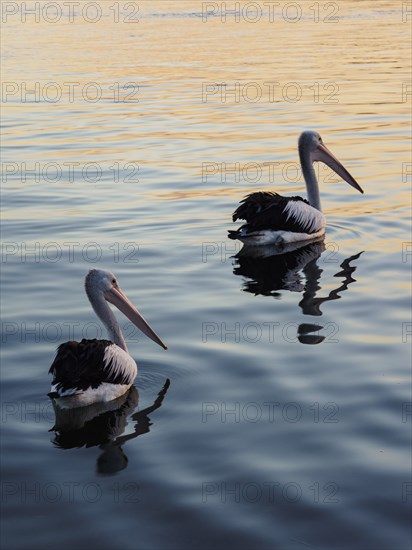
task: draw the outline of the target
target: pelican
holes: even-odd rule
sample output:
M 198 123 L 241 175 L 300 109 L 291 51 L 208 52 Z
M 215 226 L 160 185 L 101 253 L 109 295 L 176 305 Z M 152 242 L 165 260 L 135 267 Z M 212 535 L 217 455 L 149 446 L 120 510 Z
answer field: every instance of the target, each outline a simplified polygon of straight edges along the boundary
M 322 161 L 354 188 L 363 193 L 362 189 L 355 180 L 324 144 L 320 135 L 313 131 L 304 131 L 299 138 L 298 147 L 301 166 L 306 185 L 308 201 L 299 196 L 286 197 L 270 192 L 255 192 L 246 196 L 233 214 L 233 222 L 239 219 L 247 221 L 238 230 L 229 232 L 229 238 L 238 239 L 246 244 L 257 245 L 290 243 L 317 239 L 324 235 L 326 222 L 321 207 L 318 183 L 313 165 L 315 161 Z
M 148 337 L 167 350 L 166 346 L 129 300 L 120 288 L 114 274 L 108 271 L 97 269 L 91 269 L 85 279 L 85 291 L 96 314 L 106 327 L 110 340 L 94 340 L 69 341 L 60 345 L 49 371 L 53 376 L 50 396 L 54 399 L 57 405 L 63 408 L 70 408 L 86 406 L 98 402 L 108 402 L 124 394 L 131 386 L 137 374 L 137 365 L 129 353 L 118 322 L 107 302 L 116 306 L 137 327 Z

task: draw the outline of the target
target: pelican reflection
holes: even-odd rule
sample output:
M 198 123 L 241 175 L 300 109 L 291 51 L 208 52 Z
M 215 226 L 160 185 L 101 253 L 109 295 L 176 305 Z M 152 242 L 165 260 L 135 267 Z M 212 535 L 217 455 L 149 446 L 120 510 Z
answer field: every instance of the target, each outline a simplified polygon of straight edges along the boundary
M 160 407 L 170 385 L 171 380 L 167 379 L 152 406 L 132 414 L 139 402 L 139 395 L 135 386 L 131 387 L 129 391 L 118 398 L 109 402 L 95 403 L 85 407 L 70 409 L 61 409 L 52 399 L 55 415 L 55 425 L 50 429 L 56 433 L 53 442 L 57 447 L 67 449 L 85 447 L 99 446 L 102 452 L 98 458 L 96 468 L 99 474 L 111 474 L 126 468 L 128 464 L 128 459 L 121 447 L 128 441 L 149 432 L 152 424 L 149 415 Z M 134 422 L 133 433 L 122 435 L 130 419 Z
M 323 270 L 319 265 L 319 259 L 326 248 L 323 238 L 309 244 L 301 243 L 276 246 L 244 247 L 234 256 L 235 261 L 233 273 L 247 279 L 242 286 L 242 290 L 257 295 L 270 296 L 274 298 L 280 298 L 284 290 L 303 294 L 299 305 L 304 315 L 318 316 L 322 315 L 321 307 L 323 303 L 340 299 L 342 292 L 348 289 L 349 285 L 357 280 L 352 277 L 357 267 L 350 264 L 358 259 L 363 252 L 351 256 L 342 261 L 339 271 L 334 274 L 334 278 L 340 278 L 341 282 L 325 296 L 317 296 L 322 289 L 321 280 Z M 303 323 L 298 326 L 298 339 L 301 343 L 310 344 L 317 344 L 323 341 L 326 337 L 318 334 L 324 327 L 316 324 Z

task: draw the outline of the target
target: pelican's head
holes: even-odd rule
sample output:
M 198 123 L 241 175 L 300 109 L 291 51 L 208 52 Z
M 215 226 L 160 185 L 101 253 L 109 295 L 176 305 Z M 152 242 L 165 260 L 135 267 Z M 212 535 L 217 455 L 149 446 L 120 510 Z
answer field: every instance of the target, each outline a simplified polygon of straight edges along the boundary
M 109 271 L 98 269 L 92 269 L 87 274 L 85 280 L 85 289 L 90 301 L 95 309 L 96 313 L 99 313 L 95 306 L 99 301 L 103 299 L 114 305 L 136 326 L 148 337 L 165 349 L 167 349 L 167 347 L 158 336 L 120 288 L 115 275 Z
M 91 269 L 86 276 L 85 281 L 85 286 L 87 294 L 89 295 L 89 292 L 94 293 L 102 293 L 104 296 L 104 293 L 110 291 L 114 286 L 118 286 L 117 281 L 115 275 L 111 272 L 106 270 L 98 269 Z
M 303 131 L 299 138 L 299 152 L 302 164 L 309 158 L 310 162 L 319 161 L 323 162 L 328 166 L 344 180 L 360 192 L 363 193 L 362 189 L 356 181 L 351 175 L 331 152 L 324 144 L 320 135 L 314 131 Z

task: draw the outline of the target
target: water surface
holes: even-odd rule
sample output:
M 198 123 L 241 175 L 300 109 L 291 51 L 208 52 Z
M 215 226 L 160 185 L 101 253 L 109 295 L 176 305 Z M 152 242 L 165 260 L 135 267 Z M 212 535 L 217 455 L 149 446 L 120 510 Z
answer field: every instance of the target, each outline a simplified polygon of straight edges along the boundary
M 10 549 L 71 548 L 134 549 L 294 549 L 307 548 L 376 550 L 409 549 L 411 400 L 409 279 L 412 254 L 409 231 L 410 199 L 410 15 L 402 12 L 402 3 L 374 2 L 282 3 L 271 14 L 262 2 L 231 11 L 235 4 L 226 2 L 227 14 L 220 3 L 143 1 L 127 3 L 98 2 L 102 15 L 75 9 L 73 19 L 65 7 L 56 23 L 51 8 L 38 16 L 9 15 L 3 27 L 3 80 L 9 84 L 3 95 L 3 231 L 2 418 L 4 547 Z M 106 337 L 82 290 L 84 274 L 93 266 L 113 270 L 123 288 L 170 348 L 166 352 L 135 332 L 125 318 L 119 318 L 140 372 L 133 391 L 111 407 L 57 420 L 47 394 L 50 378 L 47 372 L 57 345 L 71 338 Z M 366 191 L 362 196 L 319 165 L 322 202 L 328 225 L 325 241 L 282 256 L 265 254 L 252 258 L 227 237 L 232 211 L 244 194 L 259 189 L 291 194 L 305 194 L 298 163 L 297 137 L 303 129 L 315 129 Z

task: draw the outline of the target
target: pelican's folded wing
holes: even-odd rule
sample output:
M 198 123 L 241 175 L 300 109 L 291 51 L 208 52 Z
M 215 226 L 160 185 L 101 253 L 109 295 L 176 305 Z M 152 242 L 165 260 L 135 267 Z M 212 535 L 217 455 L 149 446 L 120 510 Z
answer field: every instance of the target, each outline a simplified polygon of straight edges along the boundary
M 262 230 L 287 231 L 298 233 L 315 233 L 321 230 L 324 224 L 324 218 L 322 213 L 314 208 L 305 200 L 299 196 L 289 197 L 284 197 L 276 193 L 266 192 L 255 192 L 245 197 L 237 209 L 233 214 L 233 222 L 242 219 L 246 221 L 248 231 Z

